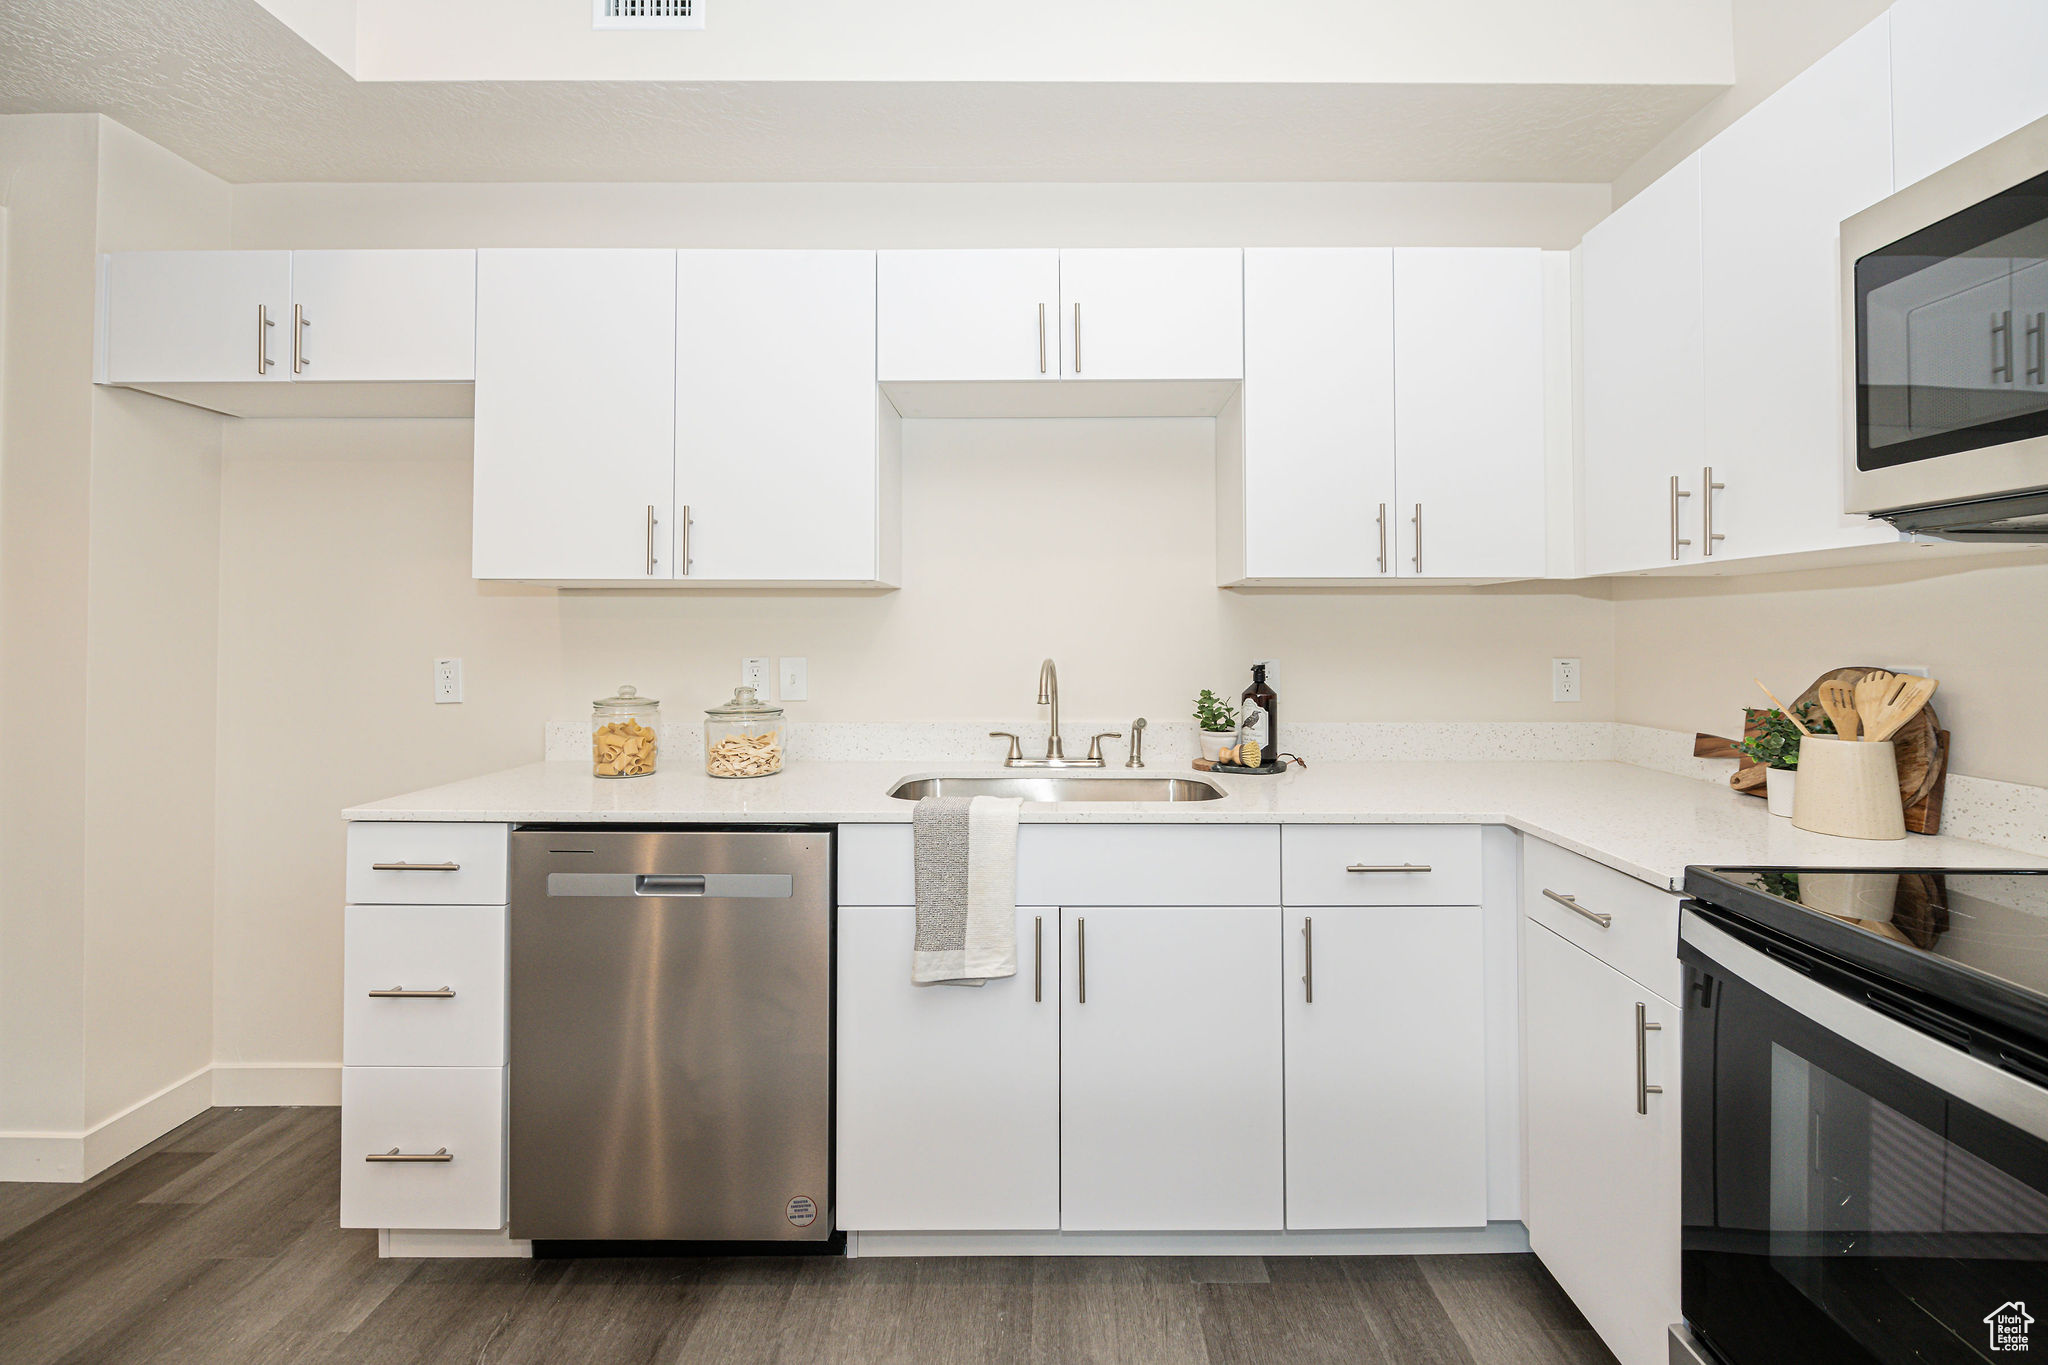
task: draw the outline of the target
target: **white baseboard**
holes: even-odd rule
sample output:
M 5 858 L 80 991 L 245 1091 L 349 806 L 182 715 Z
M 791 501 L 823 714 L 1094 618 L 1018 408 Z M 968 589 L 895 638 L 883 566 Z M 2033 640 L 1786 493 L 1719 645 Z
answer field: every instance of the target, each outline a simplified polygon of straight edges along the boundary
M 86 1130 L 70 1132 L 0 1132 L 0 1182 L 81 1182 L 98 1174 L 212 1106 L 334 1106 L 340 1104 L 340 1064 L 265 1064 L 216 1064 L 198 1070 Z
M 1310 1232 L 848 1232 L 848 1256 L 986 1256 L 1019 1255 L 1097 1256 L 1434 1255 L 1528 1252 L 1527 1229 L 1519 1222 L 1491 1222 L 1485 1228 Z
M 339 1063 L 216 1063 L 212 1069 L 212 1104 L 220 1106 L 338 1106 L 341 1098 L 341 1067 Z
M 379 1229 L 379 1256 L 385 1258 L 531 1258 L 532 1241 L 511 1238 L 506 1230 L 486 1231 L 452 1231 Z

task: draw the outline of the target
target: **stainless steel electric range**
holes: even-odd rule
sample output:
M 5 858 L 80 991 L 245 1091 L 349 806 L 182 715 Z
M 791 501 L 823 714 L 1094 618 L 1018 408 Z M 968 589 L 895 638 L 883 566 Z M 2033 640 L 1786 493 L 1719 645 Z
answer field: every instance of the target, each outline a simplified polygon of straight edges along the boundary
M 1690 868 L 1678 949 L 1685 971 L 1682 1303 L 1687 1328 L 1673 1330 L 1673 1356 L 1736 1365 L 2005 1361 L 2048 1350 L 2048 872 Z

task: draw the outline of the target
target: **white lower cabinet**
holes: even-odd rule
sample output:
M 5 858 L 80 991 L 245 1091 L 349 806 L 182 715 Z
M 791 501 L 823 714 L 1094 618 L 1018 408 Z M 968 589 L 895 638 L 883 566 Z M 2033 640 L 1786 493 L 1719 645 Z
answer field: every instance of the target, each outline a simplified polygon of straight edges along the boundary
M 1053 1230 L 1060 1226 L 1060 991 L 1058 910 L 1024 908 L 1017 913 L 1018 975 L 973 987 L 913 984 L 909 975 L 915 911 L 908 906 L 842 908 L 838 945 L 837 1217 L 841 1227 L 858 1230 Z
M 344 1066 L 342 1092 L 340 1225 L 344 1227 L 444 1230 L 495 1230 L 506 1225 L 506 1073 L 503 1067 Z
M 1074 965 L 1061 985 L 1061 1226 L 1084 1231 L 1279 1230 L 1283 1225 L 1283 1179 L 1280 913 L 1277 907 L 1118 907 L 1062 909 L 1061 956 Z
M 505 906 L 435 905 L 350 905 L 345 913 L 343 1062 L 347 1066 L 504 1066 L 506 1059 L 507 910 Z
M 1487 1222 L 1487 1117 L 1482 910 L 1474 907 L 1326 907 L 1286 911 L 1285 1031 L 1286 1121 L 1286 1224 L 1292 1230 L 1479 1227 Z
M 1525 920 L 1523 953 L 1526 1178 L 1526 1220 L 1532 1248 L 1623 1365 L 1665 1365 L 1667 1327 L 1680 1319 L 1679 1008 L 1534 921 Z

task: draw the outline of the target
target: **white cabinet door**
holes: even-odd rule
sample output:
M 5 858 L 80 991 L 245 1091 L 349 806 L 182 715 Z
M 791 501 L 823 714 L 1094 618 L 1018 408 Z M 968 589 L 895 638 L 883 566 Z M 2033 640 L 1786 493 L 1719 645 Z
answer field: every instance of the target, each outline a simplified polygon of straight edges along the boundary
M 1075 964 L 1063 981 L 1061 1055 L 1061 1227 L 1070 1230 L 1279 1230 L 1283 1225 L 1283 1119 L 1279 909 L 1275 907 L 1069 907 L 1062 910 L 1062 960 Z
M 857 907 L 840 911 L 838 948 L 837 1216 L 841 1227 L 856 1230 L 1051 1230 L 1060 1226 L 1059 1109 L 1060 986 L 1058 910 L 1023 908 L 1017 914 L 1019 973 L 978 987 L 918 986 L 909 979 L 915 913 L 910 907 Z
M 562 580 L 669 579 L 675 453 L 676 253 L 672 250 L 490 249 L 478 251 L 474 482 L 473 574 L 479 578 Z
M 1481 909 L 1474 907 L 1331 907 L 1285 911 L 1286 1204 L 1288 1229 L 1478 1227 L 1487 1221 L 1485 1001 Z
M 111 254 L 106 262 L 106 377 L 110 383 L 288 382 L 290 378 L 291 253 L 286 251 L 166 251 Z
M 1065 249 L 1060 253 L 1061 325 L 1065 335 L 1061 353 L 1062 377 L 1099 380 L 1241 379 L 1243 375 L 1243 250 L 1236 248 Z
M 1544 573 L 1546 546 L 1543 293 L 1539 250 L 1519 248 L 1400 249 L 1394 254 L 1394 393 L 1398 550 L 1395 569 L 1402 578 L 1537 578 Z
M 1701 291 L 1700 160 L 1695 154 L 1586 233 L 1580 259 L 1582 429 L 1581 498 L 1583 571 L 1593 575 L 1646 569 L 1699 557 L 1699 545 L 1675 546 L 1677 538 L 1696 540 L 1689 498 L 1673 513 L 1671 478 L 1696 497 L 1699 474 L 1705 465 Z
M 1668 1326 L 1680 1320 L 1679 1010 L 1538 924 L 1524 921 L 1526 1220 L 1533 1249 L 1623 1365 L 1665 1365 Z M 1639 1035 L 1645 1041 L 1647 1082 L 1663 1089 L 1639 1102 L 1636 1067 Z M 1658 1030 L 1637 1034 L 1637 1006 Z
M 675 485 L 677 524 L 676 577 L 723 581 L 870 581 L 878 578 L 880 473 L 875 365 L 875 253 L 855 251 L 685 251 L 677 254 Z
M 1702 555 L 1733 558 L 1791 553 L 1897 538 L 1891 527 L 1842 511 L 1843 390 L 1839 223 L 1891 193 L 1891 116 L 1889 82 L 1889 19 L 1879 17 L 1717 137 L 1700 154 L 1706 450 L 1703 459 L 1724 491 L 1705 489 L 1705 474 L 1694 470 L 1686 533 Z
M 291 252 L 291 292 L 294 311 L 285 324 L 301 326 L 300 348 L 293 352 L 288 337 L 282 353 L 296 361 L 295 378 L 301 381 L 470 381 L 474 376 L 476 253 L 470 250 L 324 250 Z
M 1057 380 L 1061 373 L 1059 299 L 1060 254 L 1057 249 L 989 250 L 903 250 L 878 253 L 877 369 L 880 381 L 962 381 Z
M 1252 249 L 1244 252 L 1245 321 L 1243 503 L 1246 578 L 1360 579 L 1394 576 L 1393 530 L 1395 491 L 1393 253 L 1385 248 Z
M 1891 8 L 1897 185 L 1907 186 L 2048 113 L 2048 83 L 2040 74 L 2048 64 L 2048 7 L 2035 0 L 1900 0 Z

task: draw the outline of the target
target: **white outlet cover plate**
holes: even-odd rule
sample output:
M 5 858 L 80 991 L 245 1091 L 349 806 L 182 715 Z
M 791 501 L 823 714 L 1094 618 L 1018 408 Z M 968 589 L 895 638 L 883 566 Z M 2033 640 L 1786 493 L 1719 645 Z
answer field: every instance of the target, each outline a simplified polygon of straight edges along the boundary
M 770 686 L 770 676 L 771 660 L 766 657 L 743 658 L 740 685 L 754 687 L 758 696 L 765 699 L 771 695 Z
M 786 701 L 802 701 L 808 699 L 807 668 L 807 657 L 784 657 L 779 660 L 778 675 L 779 699 Z
M 433 668 L 434 684 L 434 700 L 436 704 L 457 704 L 463 702 L 462 661 L 457 657 L 435 659 Z
M 1577 702 L 1581 700 L 1582 662 L 1576 658 L 1553 658 L 1553 701 L 1562 703 Z

